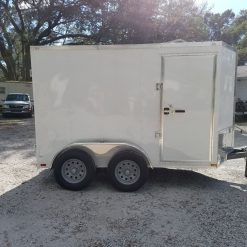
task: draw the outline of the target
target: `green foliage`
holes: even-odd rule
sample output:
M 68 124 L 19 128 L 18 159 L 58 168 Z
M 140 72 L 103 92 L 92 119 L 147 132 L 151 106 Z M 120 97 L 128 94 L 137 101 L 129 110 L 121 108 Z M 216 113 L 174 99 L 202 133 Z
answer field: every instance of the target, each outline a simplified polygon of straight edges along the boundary
M 209 34 L 209 39 L 212 40 L 218 41 L 222 40 L 225 30 L 229 28 L 231 25 L 234 19 L 235 15 L 232 10 L 227 10 L 221 14 L 217 13 L 216 14 L 214 13 L 209 12 L 205 14 L 205 22 L 208 28 Z
M 235 18 L 231 25 L 225 30 L 224 31 L 223 36 L 223 40 L 227 41 L 230 44 L 234 46 L 238 49 L 239 60 L 239 64 L 242 65 L 246 63 L 247 61 L 247 10 L 242 10 L 239 15 Z
M 30 57 L 30 45 L 47 45 L 63 39 L 77 37 L 88 37 L 88 35 L 82 32 L 78 33 L 73 32 L 74 28 L 78 21 L 78 16 L 80 16 L 85 6 L 91 6 L 95 2 L 91 0 L 89 5 L 86 0 L 75 1 L 67 0 L 0 0 L 0 68 L 5 76 L 6 79 L 13 80 L 30 80 L 30 70 L 31 66 Z M 86 19 L 87 14 L 84 10 Z M 81 22 L 84 18 L 80 18 Z
M 156 18 L 157 30 L 155 34 L 156 38 L 153 42 L 160 42 L 169 41 L 177 39 L 182 39 L 188 41 L 201 41 L 207 39 L 207 33 L 206 26 L 204 22 L 203 17 L 205 11 L 204 8 L 197 6 L 194 1 L 188 0 L 176 0 L 174 1 L 164 0 L 160 1 L 160 5 L 158 9 L 158 14 Z

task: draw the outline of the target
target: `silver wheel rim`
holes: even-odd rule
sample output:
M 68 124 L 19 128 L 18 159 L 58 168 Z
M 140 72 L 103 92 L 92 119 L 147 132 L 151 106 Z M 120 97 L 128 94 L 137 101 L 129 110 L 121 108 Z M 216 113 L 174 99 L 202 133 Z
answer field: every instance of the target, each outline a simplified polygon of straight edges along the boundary
M 131 160 L 123 160 L 116 165 L 115 172 L 115 176 L 118 182 L 123 183 L 121 184 L 129 185 L 133 184 L 139 180 L 140 176 L 140 169 L 139 165 L 135 162 Z
M 66 160 L 62 165 L 61 174 L 62 172 L 62 177 L 69 183 L 80 183 L 85 178 L 86 174 L 87 173 L 85 164 L 80 160 L 78 159 L 68 159 L 70 160 Z

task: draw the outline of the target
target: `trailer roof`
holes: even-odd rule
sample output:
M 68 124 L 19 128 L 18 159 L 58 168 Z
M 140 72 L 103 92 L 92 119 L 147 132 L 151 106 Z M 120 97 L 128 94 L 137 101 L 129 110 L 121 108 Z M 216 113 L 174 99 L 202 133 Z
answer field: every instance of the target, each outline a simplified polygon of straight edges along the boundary
M 229 45 L 222 41 L 210 42 L 212 41 L 202 42 L 185 42 L 177 41 L 179 42 L 174 41 L 176 42 L 157 43 L 149 44 L 136 44 L 106 45 L 74 45 L 44 46 L 31 46 L 31 50 L 36 50 L 43 49 L 41 50 L 58 49 L 68 50 L 75 49 L 95 50 L 114 49 L 145 49 L 152 48 L 179 47 L 206 47 L 219 46 L 217 47 L 223 46 L 231 49 L 235 51 L 235 49 Z

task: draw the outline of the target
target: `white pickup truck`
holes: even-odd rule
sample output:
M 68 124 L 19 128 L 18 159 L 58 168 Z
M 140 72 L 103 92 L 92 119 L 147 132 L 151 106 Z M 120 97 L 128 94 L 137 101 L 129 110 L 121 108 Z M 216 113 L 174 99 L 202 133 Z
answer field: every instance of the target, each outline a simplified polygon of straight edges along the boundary
M 29 117 L 32 117 L 33 111 L 34 109 L 32 101 L 29 95 L 28 94 L 18 93 L 11 93 L 13 94 L 8 94 L 3 104 L 3 110 L 2 114 L 4 118 L 5 117 L 12 115 L 21 115 Z

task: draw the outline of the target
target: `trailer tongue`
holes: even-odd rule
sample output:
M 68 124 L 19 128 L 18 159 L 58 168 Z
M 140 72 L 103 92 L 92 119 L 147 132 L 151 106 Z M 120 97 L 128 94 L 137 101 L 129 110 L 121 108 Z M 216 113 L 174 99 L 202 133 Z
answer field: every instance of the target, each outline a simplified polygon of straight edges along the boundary
M 247 146 L 243 146 L 239 147 L 228 147 L 224 148 L 224 152 L 227 154 L 226 159 L 228 160 L 244 158 L 245 160 L 245 177 L 247 177 Z M 240 130 L 241 135 L 244 131 L 247 135 L 247 132 L 243 129 L 238 126 L 235 125 L 234 128 Z
M 245 163 L 246 161 L 245 168 L 245 177 L 247 177 L 247 147 L 244 147 L 240 148 L 234 148 L 230 150 L 228 151 L 230 151 L 227 156 L 227 160 L 235 159 L 244 158 L 245 158 Z

